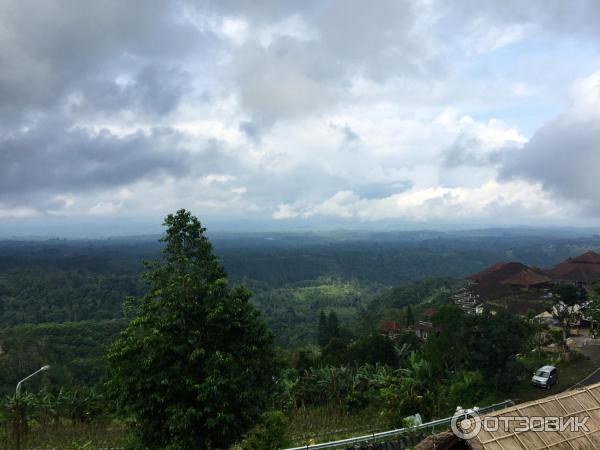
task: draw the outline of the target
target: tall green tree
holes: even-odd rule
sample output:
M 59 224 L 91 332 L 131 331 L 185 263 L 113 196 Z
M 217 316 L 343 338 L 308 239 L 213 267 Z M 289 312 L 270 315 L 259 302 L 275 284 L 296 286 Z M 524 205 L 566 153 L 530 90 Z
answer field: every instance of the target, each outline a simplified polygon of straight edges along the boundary
M 522 374 L 522 368 L 516 359 L 516 355 L 525 350 L 530 343 L 533 330 L 528 322 L 505 311 L 501 311 L 494 315 L 487 313 L 480 315 L 468 315 L 453 304 L 441 308 L 431 320 L 437 329 L 428 339 L 425 345 L 424 354 L 436 372 L 443 376 L 462 370 L 480 371 L 489 383 L 500 389 L 509 388 Z
M 349 361 L 359 365 L 371 364 L 372 365 L 378 364 L 387 365 L 393 367 L 397 366 L 398 360 L 394 344 L 389 337 L 374 332 L 373 334 L 359 337 L 349 348 Z
M 409 304 L 406 309 L 406 318 L 405 323 L 407 327 L 413 326 L 415 323 L 415 321 L 411 306 Z
M 135 315 L 127 328 L 109 348 L 107 358 L 109 364 L 107 387 L 122 413 L 134 419 L 134 431 L 141 447 L 152 449 L 205 449 L 225 448 L 235 442 L 258 421 L 270 398 L 275 367 L 272 337 L 249 302 L 250 292 L 242 287 L 230 288 L 224 269 L 213 253 L 211 245 L 200 222 L 187 211 L 181 210 L 174 215 L 168 215 L 165 220 L 166 232 L 162 239 L 165 244 L 162 259 L 146 263 L 147 268 L 144 277 L 150 287 L 145 296 L 137 301 L 131 300 Z
M 328 326 L 327 326 L 329 337 L 329 339 L 340 336 L 340 332 L 339 321 L 337 314 L 335 312 L 331 311 L 328 316 L 327 319 Z
M 586 313 L 591 318 L 592 322 L 592 331 L 594 336 L 598 336 L 600 329 L 600 283 L 595 283 L 592 287 L 589 293 L 589 302 Z
M 331 338 L 330 334 L 328 330 L 328 324 L 327 317 L 324 311 L 321 311 L 319 319 L 318 328 L 318 343 L 321 348 L 325 347 L 328 343 L 330 338 Z
M 435 372 L 440 373 L 450 373 L 463 367 L 468 355 L 468 352 L 463 342 L 465 334 L 468 329 L 467 323 L 468 319 L 464 312 L 459 308 L 454 305 L 444 305 L 432 318 L 432 323 L 436 327 L 436 331 L 429 336 L 424 348 L 424 353 L 427 360 L 430 361 Z
M 318 327 L 318 336 L 317 340 L 319 345 L 322 349 L 327 346 L 332 338 L 336 338 L 340 337 L 340 330 L 339 321 L 336 313 L 332 311 L 327 315 L 321 310 Z
M 584 289 L 570 284 L 559 284 L 553 288 L 553 295 L 554 303 L 550 311 L 557 320 L 561 323 L 563 342 L 565 349 L 567 348 L 566 341 L 570 334 L 571 322 L 575 320 L 578 314 L 578 307 L 587 300 L 587 295 Z

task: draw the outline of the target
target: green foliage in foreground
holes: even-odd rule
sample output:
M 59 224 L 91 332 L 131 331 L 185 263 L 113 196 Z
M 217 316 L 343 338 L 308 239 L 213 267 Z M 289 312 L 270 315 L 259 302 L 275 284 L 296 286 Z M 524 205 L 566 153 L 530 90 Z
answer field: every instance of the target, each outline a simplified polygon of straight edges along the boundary
M 101 445 L 113 447 L 119 437 L 121 446 L 125 441 L 123 429 L 111 430 L 111 436 L 101 435 L 99 429 L 106 433 L 106 428 L 111 425 L 110 406 L 106 399 L 98 389 L 94 388 L 79 387 L 70 389 L 60 389 L 56 391 L 43 390 L 37 391 L 23 390 L 18 400 L 19 409 L 22 420 L 22 442 L 24 448 L 80 448 L 78 443 L 92 442 L 97 446 Z M 14 393 L 0 399 L 0 449 L 15 449 L 15 439 L 17 400 Z
M 496 314 L 466 315 L 457 307 L 453 305 L 441 308 L 432 321 L 439 331 L 428 338 L 424 353 L 439 375 L 454 373 L 461 370 L 478 371 L 485 376 L 487 386 L 492 390 L 500 392 L 508 392 L 518 379 L 528 372 L 517 359 L 516 355 L 530 348 L 533 330 L 530 324 L 524 320 L 507 312 L 503 311 Z
M 135 420 L 134 430 L 142 448 L 194 449 L 227 448 L 257 423 L 269 400 L 275 368 L 272 337 L 249 301 L 250 292 L 242 287 L 229 288 L 223 268 L 218 261 L 199 221 L 184 209 L 165 219 L 166 233 L 162 240 L 166 243 L 163 260 L 149 263 L 145 277 L 150 287 L 148 293 L 135 304 L 135 316 L 127 328 L 111 346 L 107 354 L 109 365 L 107 389 L 121 412 Z
M 286 443 L 286 429 L 288 422 L 287 418 L 281 411 L 270 411 L 263 414 L 261 423 L 248 433 L 241 443 L 239 447 L 244 450 L 277 450 L 282 448 Z
M 528 353 L 532 348 L 532 327 L 524 320 L 504 312 L 495 315 L 469 316 L 455 306 L 445 306 L 433 318 L 435 329 L 422 349 L 411 333 L 400 333 L 392 339 L 380 334 L 363 335 L 344 346 L 340 339 L 334 337 L 322 350 L 320 355 L 311 357 L 302 351 L 296 362 L 298 369 L 288 371 L 280 383 L 279 402 L 283 408 L 326 407 L 349 411 L 377 408 L 386 418 L 389 426 L 400 426 L 404 417 L 417 413 L 428 419 L 450 415 L 457 405 L 474 405 L 483 400 L 507 396 L 530 372 L 517 358 L 518 353 Z
M 600 323 L 600 283 L 596 283 L 590 290 L 589 295 L 588 315 L 592 318 L 591 319 L 597 323 Z M 595 327 L 593 331 L 597 337 L 599 331 L 599 327 Z
M 55 425 L 67 421 L 72 424 L 88 422 L 95 420 L 106 419 L 110 408 L 104 395 L 96 388 L 79 387 L 81 388 L 61 389 L 55 392 L 43 389 L 39 391 L 22 391 L 18 398 L 19 404 L 19 409 L 26 427 L 38 425 L 42 426 Z M 15 419 L 16 395 L 12 394 L 4 397 L 0 404 L 0 424 L 12 423 Z

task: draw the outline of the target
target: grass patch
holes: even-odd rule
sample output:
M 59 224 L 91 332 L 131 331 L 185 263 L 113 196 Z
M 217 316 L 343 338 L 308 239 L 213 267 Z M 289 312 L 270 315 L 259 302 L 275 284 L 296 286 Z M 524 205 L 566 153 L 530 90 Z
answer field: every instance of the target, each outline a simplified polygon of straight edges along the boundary
M 596 367 L 588 358 L 579 353 L 574 353 L 572 360 L 566 361 L 560 358 L 559 354 L 545 354 L 529 357 L 523 361 L 530 370 L 531 375 L 519 383 L 513 394 L 512 400 L 519 403 L 536 400 L 554 394 L 564 391 L 584 378 L 592 372 Z M 559 372 L 559 383 L 553 386 L 549 390 L 530 385 L 530 378 L 534 371 L 544 365 L 553 365 L 557 367 Z
M 42 427 L 37 425 L 32 425 L 29 431 L 22 436 L 22 449 L 33 448 L 41 450 L 59 449 L 63 450 L 72 449 L 76 450 L 109 449 L 125 448 L 128 439 L 127 432 L 124 426 L 117 424 L 107 424 L 95 422 L 80 424 L 62 424 Z M 0 426 L 0 450 L 11 450 L 15 448 L 15 442 L 12 424 L 5 423 Z
M 287 439 L 291 445 L 303 445 L 330 441 L 387 430 L 389 427 L 378 409 L 371 408 L 351 413 L 334 408 L 320 407 L 310 407 L 293 410 L 289 416 L 290 421 L 287 432 Z

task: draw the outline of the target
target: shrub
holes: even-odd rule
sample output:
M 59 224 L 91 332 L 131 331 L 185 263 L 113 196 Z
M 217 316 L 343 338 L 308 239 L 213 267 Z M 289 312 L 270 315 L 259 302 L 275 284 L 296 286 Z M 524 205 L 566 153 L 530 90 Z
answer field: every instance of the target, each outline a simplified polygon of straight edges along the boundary
M 281 411 L 270 411 L 263 414 L 261 423 L 249 432 L 239 446 L 244 450 L 276 450 L 281 448 L 286 444 L 285 439 L 285 435 L 287 424 L 287 418 Z

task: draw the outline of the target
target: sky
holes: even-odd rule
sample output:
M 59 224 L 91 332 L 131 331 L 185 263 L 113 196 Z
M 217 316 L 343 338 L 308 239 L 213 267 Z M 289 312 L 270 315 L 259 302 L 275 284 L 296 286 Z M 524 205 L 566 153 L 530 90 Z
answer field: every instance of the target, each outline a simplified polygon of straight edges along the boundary
M 423 228 L 442 226 L 597 226 L 600 219 L 600 1 L 517 0 L 314 1 L 0 0 L 0 230 L 16 232 L 32 224 L 97 223 L 159 223 L 164 215 L 184 207 L 212 224 L 241 223 L 278 227 L 329 224 Z

